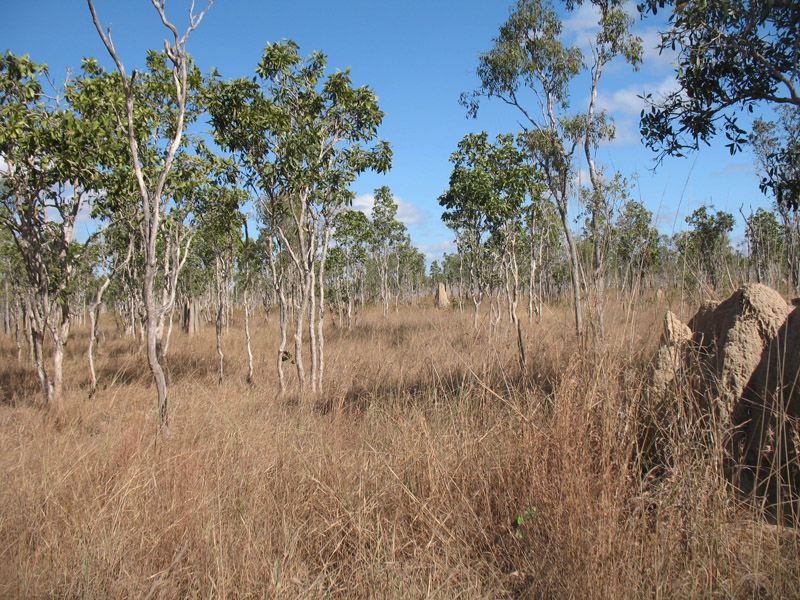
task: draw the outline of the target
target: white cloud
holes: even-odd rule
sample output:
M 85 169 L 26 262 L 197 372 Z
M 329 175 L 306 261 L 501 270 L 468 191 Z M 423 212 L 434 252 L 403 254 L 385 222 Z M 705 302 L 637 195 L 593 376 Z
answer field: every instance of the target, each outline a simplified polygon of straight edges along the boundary
M 597 104 L 599 108 L 604 109 L 619 116 L 638 117 L 645 105 L 644 100 L 639 97 L 649 93 L 655 98 L 661 97 L 678 89 L 678 83 L 674 76 L 670 75 L 654 86 L 640 83 L 634 84 L 618 89 L 609 95 L 600 91 L 598 95 Z
M 458 247 L 452 239 L 429 244 L 422 244 L 419 246 L 419 250 L 427 254 L 439 254 L 443 252 L 456 251 Z
M 447 240 L 429 244 L 422 244 L 418 246 L 418 249 L 425 255 L 426 261 L 429 265 L 434 260 L 441 260 L 443 253 L 448 252 L 452 253 L 457 251 L 457 247 L 453 240 Z
M 677 62 L 678 58 L 678 52 L 666 47 L 662 52 L 659 48 L 661 41 L 661 35 L 658 29 L 654 27 L 649 27 L 636 32 L 642 39 L 643 57 L 643 68 L 647 70 L 662 70 L 666 68 L 673 70 L 672 64 Z
M 355 198 L 353 202 L 352 208 L 363 212 L 369 217 L 374 203 L 374 198 L 373 194 L 363 194 Z
M 571 12 L 567 18 L 563 21 L 564 41 L 568 44 L 577 44 L 584 54 L 589 50 L 598 30 L 599 13 L 592 3 L 581 4 L 576 10 Z
M 393 198 L 399 207 L 395 218 L 406 225 L 422 223 L 423 217 L 416 205 L 410 202 L 406 202 L 396 194 Z M 374 202 L 374 194 L 362 194 L 354 199 L 353 204 L 353 208 L 364 212 L 367 216 L 371 216 L 371 213 Z

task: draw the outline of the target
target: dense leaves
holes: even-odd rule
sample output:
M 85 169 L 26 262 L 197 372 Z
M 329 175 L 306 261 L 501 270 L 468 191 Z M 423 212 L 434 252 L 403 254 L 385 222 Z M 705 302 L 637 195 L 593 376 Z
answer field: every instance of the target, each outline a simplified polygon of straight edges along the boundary
M 681 0 L 647 0 L 639 6 L 644 15 L 666 9 L 669 14 L 669 29 L 662 34 L 660 49 L 678 52 L 678 89 L 661 98 L 647 97 L 649 107 L 642 112 L 641 131 L 646 143 L 662 157 L 668 155 L 681 156 L 723 132 L 727 138 L 731 154 L 741 149 L 746 140 L 746 132 L 738 123 L 736 114 L 744 110 L 751 112 L 762 103 L 800 106 L 800 75 L 797 42 L 800 37 L 800 3 L 780 0 L 740 0 L 693 2 Z

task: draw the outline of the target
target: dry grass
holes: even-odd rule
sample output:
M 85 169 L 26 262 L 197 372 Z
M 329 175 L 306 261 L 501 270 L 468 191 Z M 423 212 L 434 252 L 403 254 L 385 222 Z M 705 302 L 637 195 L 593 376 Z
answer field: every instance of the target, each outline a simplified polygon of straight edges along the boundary
M 258 319 L 254 339 L 256 382 L 248 387 L 240 319 L 225 338 L 226 382 L 217 386 L 213 327 L 192 339 L 174 332 L 167 364 L 171 383 L 171 436 L 165 441 L 157 436 L 154 392 L 135 342 L 116 339 L 109 320 L 98 360 L 101 389 L 89 400 L 84 331 L 78 329 L 67 351 L 67 395 L 61 414 L 51 415 L 39 405 L 31 366 L 16 366 L 16 350 L 7 339 L 2 344 L 0 430 L 0 594 L 5 597 L 46 598 L 780 598 L 800 597 L 800 555 L 796 528 L 770 526 L 730 496 L 690 411 L 649 404 L 645 391 L 648 358 L 655 346 L 665 305 L 649 303 L 633 312 L 613 308 L 604 347 L 580 352 L 572 338 L 569 306 L 549 308 L 543 324 L 526 328 L 531 374 L 522 382 L 509 330 L 472 332 L 470 313 L 406 308 L 384 320 L 378 311 L 367 313 L 355 331 L 329 329 L 326 340 L 328 393 L 313 398 L 294 391 L 278 397 L 273 366 L 277 324 Z

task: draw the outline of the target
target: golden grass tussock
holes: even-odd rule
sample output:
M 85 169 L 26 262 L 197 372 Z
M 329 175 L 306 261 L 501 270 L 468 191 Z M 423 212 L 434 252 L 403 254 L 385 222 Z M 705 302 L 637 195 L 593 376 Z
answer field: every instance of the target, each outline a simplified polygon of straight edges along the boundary
M 520 375 L 514 335 L 504 320 L 493 330 L 487 314 L 474 332 L 471 313 L 406 306 L 384 318 L 379 310 L 367 311 L 352 332 L 329 324 L 326 334 L 326 393 L 313 396 L 294 388 L 279 396 L 274 368 L 278 323 L 254 318 L 255 383 L 246 384 L 247 361 L 240 313 L 224 336 L 225 380 L 218 385 L 213 327 L 191 338 L 175 330 L 165 362 L 170 386 L 170 436 L 158 436 L 154 388 L 136 340 L 119 338 L 110 319 L 103 321 L 97 360 L 99 388 L 90 399 L 85 332 L 78 327 L 65 359 L 65 400 L 57 415 L 40 405 L 31 364 L 17 364 L 14 342 L 3 338 L 0 357 L 0 593 L 3 597 L 68 598 L 800 598 L 800 548 L 795 524 L 772 525 L 727 490 L 709 432 L 691 413 L 691 398 L 673 397 L 671 405 L 654 405 L 647 395 L 648 364 L 657 344 L 666 303 L 658 302 L 608 308 L 607 340 L 581 349 L 572 336 L 569 306 L 547 308 L 542 324 L 523 322 L 529 362 L 527 379 Z

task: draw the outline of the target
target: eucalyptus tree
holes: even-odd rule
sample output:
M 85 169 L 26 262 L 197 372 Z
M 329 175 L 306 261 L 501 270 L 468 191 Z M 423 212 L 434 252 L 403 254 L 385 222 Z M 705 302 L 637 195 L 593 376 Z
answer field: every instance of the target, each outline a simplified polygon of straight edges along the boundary
M 755 270 L 757 281 L 776 288 L 786 265 L 785 260 L 786 252 L 783 231 L 774 213 L 758 207 L 756 212 L 745 219 L 746 227 L 745 236 L 749 249 L 749 259 Z
M 446 210 L 442 219 L 455 231 L 459 251 L 469 257 L 471 286 L 475 312 L 473 323 L 476 328 L 480 302 L 483 295 L 492 286 L 490 277 L 494 267 L 501 267 L 508 306 L 508 316 L 517 330 L 521 367 L 525 369 L 524 348 L 519 320 L 516 311 L 520 294 L 520 274 L 517 249 L 519 236 L 523 228 L 523 214 L 534 204 L 538 203 L 541 190 L 539 177 L 526 152 L 518 146 L 513 135 L 499 134 L 494 144 L 489 143 L 486 132 L 465 135 L 451 159 L 454 165 L 450 180 L 450 188 L 440 197 L 439 202 Z
M 67 98 L 76 91 L 76 82 L 70 81 L 64 87 L 64 96 L 50 81 L 46 66 L 37 65 L 26 56 L 18 57 L 6 52 L 0 59 L 0 155 L 5 163 L 0 179 L 0 223 L 12 236 L 25 270 L 26 306 L 31 318 L 31 346 L 45 404 L 58 404 L 62 398 L 63 376 L 63 356 L 72 321 L 71 298 L 76 282 L 76 267 L 86 246 L 72 241 L 78 214 L 101 189 L 102 182 L 98 165 L 107 149 L 104 139 L 97 134 L 98 121 L 77 114 Z M 45 366 L 43 344 L 48 336 L 52 343 L 52 371 Z M 55 97 L 47 97 L 46 84 L 54 89 Z
M 578 47 L 563 45 L 560 39 L 563 26 L 558 16 L 545 0 L 519 0 L 495 41 L 492 50 L 480 55 L 477 73 L 481 84 L 471 95 L 463 94 L 461 100 L 472 117 L 477 115 L 481 97 L 497 98 L 518 110 L 529 125 L 526 143 L 535 163 L 544 176 L 551 197 L 558 211 L 565 236 L 570 261 L 575 314 L 576 331 L 580 337 L 583 333 L 583 321 L 580 272 L 577 247 L 570 223 L 568 211 L 576 149 L 581 140 L 582 127 L 579 121 L 565 112 L 568 103 L 570 82 L 583 68 L 583 57 Z M 539 117 L 523 104 L 526 89 L 534 91 L 538 102 Z
M 135 238 L 131 236 L 128 228 L 116 223 L 104 231 L 102 236 L 97 239 L 95 246 L 95 256 L 91 266 L 98 274 L 97 280 L 92 287 L 93 294 L 89 308 L 90 322 L 89 341 L 87 351 L 87 357 L 90 374 L 90 394 L 94 393 L 97 387 L 97 380 L 94 362 L 94 348 L 97 341 L 98 321 L 104 294 L 107 290 L 118 273 L 128 265 L 131 259 L 135 245 Z
M 604 334 L 603 311 L 605 280 L 605 256 L 604 247 L 608 237 L 604 232 L 604 223 L 608 225 L 608 197 L 619 189 L 619 175 L 609 179 L 603 176 L 603 170 L 596 164 L 595 155 L 600 142 L 613 139 L 615 134 L 613 125 L 605 112 L 597 110 L 597 97 L 600 80 L 609 63 L 620 56 L 637 70 L 642 60 L 642 39 L 630 33 L 634 20 L 625 10 L 625 2 L 620 0 L 588 0 L 597 13 L 599 29 L 594 38 L 591 49 L 592 61 L 590 67 L 591 83 L 589 104 L 583 119 L 582 129 L 583 145 L 592 189 L 587 202 L 591 217 L 591 231 L 593 243 L 593 263 L 598 326 L 600 335 Z M 573 0 L 568 0 L 567 7 L 572 8 Z M 583 4 L 582 0 L 575 0 L 576 5 Z
M 244 307 L 244 319 L 246 346 L 248 357 L 248 372 L 246 378 L 246 383 L 253 383 L 253 356 L 251 344 L 250 316 L 252 312 L 250 297 L 250 292 L 261 268 L 259 252 L 256 240 L 251 239 L 246 215 L 242 215 L 242 223 L 244 236 L 236 235 L 236 253 L 237 269 Z M 249 200 L 249 195 L 243 196 L 242 200 Z
M 366 283 L 366 265 L 369 249 L 373 236 L 372 224 L 362 211 L 343 209 L 335 215 L 333 223 L 333 241 L 341 253 L 341 291 L 347 306 L 347 327 L 351 330 L 358 315 L 359 304 L 357 300 L 364 297 L 364 287 Z
M 660 248 L 658 232 L 652 225 L 652 213 L 644 207 L 643 203 L 633 200 L 628 200 L 625 204 L 616 220 L 614 230 L 615 234 L 613 256 L 619 279 L 631 294 L 640 285 L 646 273 L 651 273 L 656 266 L 659 258 Z
M 761 105 L 800 107 L 800 53 L 797 48 L 800 35 L 800 4 L 792 1 L 736 0 L 725 2 L 686 2 L 682 0 L 643 0 L 638 8 L 645 15 L 663 10 L 667 13 L 669 26 L 661 35 L 660 50 L 677 51 L 676 70 L 678 88 L 662 97 L 647 96 L 648 106 L 642 113 L 641 132 L 647 145 L 658 153 L 659 160 L 667 155 L 682 156 L 711 141 L 719 133 L 724 131 L 731 153 L 738 151 L 746 142 L 747 133 L 739 124 L 737 118 L 741 112 L 752 112 Z M 791 179 L 780 177 L 774 180 L 766 173 L 768 180 L 781 186 L 792 185 L 796 194 L 785 199 L 796 208 L 800 181 L 795 172 Z
M 411 239 L 407 234 L 398 248 L 396 255 L 398 263 L 396 285 L 399 292 L 407 300 L 411 298 L 418 301 L 425 279 L 425 255 L 411 244 Z
M 14 277 L 15 265 L 18 252 L 14 244 L 13 239 L 7 230 L 0 228 L 0 277 L 3 281 L 3 293 L 2 326 L 4 334 L 10 335 L 11 331 L 11 321 L 16 319 L 12 307 L 17 291 L 13 285 Z
M 11 337 L 13 329 L 13 336 L 17 349 L 17 363 L 22 361 L 22 345 L 21 336 L 25 337 L 31 356 L 33 349 L 27 317 L 25 288 L 26 274 L 22 258 L 10 230 L 0 227 L 0 276 L 3 280 L 4 305 L 3 310 L 3 322 L 4 332 Z
M 531 324 L 535 312 L 541 324 L 544 293 L 544 278 L 549 273 L 552 257 L 561 242 L 559 234 L 558 217 L 554 204 L 543 198 L 539 198 L 538 202 L 532 204 L 524 215 L 528 247 L 528 320 Z
M 565 46 L 561 40 L 563 24 L 547 0 L 518 0 L 490 51 L 479 56 L 478 76 L 481 84 L 473 93 L 462 95 L 462 101 L 471 116 L 476 116 L 481 97 L 497 98 L 518 110 L 524 119 L 528 149 L 538 169 L 544 175 L 548 190 L 559 214 L 566 241 L 571 267 L 576 329 L 579 338 L 583 333 L 583 319 L 580 268 L 577 248 L 569 220 L 568 207 L 575 170 L 575 151 L 581 145 L 588 164 L 593 190 L 589 207 L 593 217 L 600 214 L 604 192 L 602 172 L 595 163 L 594 154 L 599 143 L 613 137 L 613 127 L 608 117 L 595 106 L 600 78 L 609 62 L 620 55 L 636 66 L 641 59 L 641 41 L 630 34 L 631 20 L 624 11 L 622 1 L 600 0 L 591 2 L 597 11 L 599 28 L 591 47 L 593 60 L 589 70 L 591 83 L 588 108 L 584 113 L 570 114 L 568 110 L 571 81 L 586 68 L 582 53 L 577 46 Z M 599 261 L 595 260 L 595 272 L 598 289 L 598 314 L 602 315 L 602 269 Z M 567 1 L 566 8 L 571 11 L 582 2 Z M 532 104 L 528 104 L 528 91 L 534 92 Z
M 240 233 L 245 224 L 245 218 L 240 209 L 240 205 L 247 199 L 247 195 L 235 185 L 234 165 L 218 159 L 212 155 L 207 154 L 205 162 L 209 171 L 205 172 L 206 178 L 204 185 L 193 185 L 186 190 L 193 196 L 198 225 L 197 234 L 201 254 L 207 255 L 206 269 L 214 273 L 215 327 L 218 361 L 218 381 L 221 385 L 224 375 L 224 355 L 222 347 L 222 329 L 226 310 L 230 304 L 230 295 L 234 273 L 237 246 L 241 244 Z
M 797 208 L 800 204 L 800 107 L 779 107 L 776 120 L 755 119 L 753 128 L 748 140 L 755 154 L 757 170 L 761 178 L 761 190 L 774 199 L 774 210 L 780 218 L 784 242 L 783 246 L 785 264 L 795 291 L 800 289 L 800 212 Z
M 438 198 L 439 204 L 445 209 L 441 219 L 454 233 L 459 255 L 469 264 L 469 288 L 474 308 L 473 326 L 477 331 L 480 306 L 489 287 L 488 274 L 491 267 L 486 241 L 488 237 L 490 216 L 487 207 L 491 203 L 492 175 L 484 152 L 477 153 L 475 149 L 485 149 L 487 144 L 487 134 L 483 132 L 479 134 L 468 134 L 459 144 L 457 151 L 452 154 L 450 159 L 454 166 L 449 179 L 449 188 Z
M 685 260 L 691 261 L 689 265 L 693 273 L 697 278 L 706 277 L 713 289 L 717 290 L 720 284 L 721 267 L 726 265 L 731 253 L 729 234 L 733 230 L 734 220 L 732 215 L 723 211 L 711 211 L 705 206 L 701 206 L 685 219 L 689 228 L 679 240 L 678 247 Z
M 145 266 L 142 296 L 144 306 L 148 364 L 156 385 L 161 426 L 164 433 L 168 433 L 167 386 L 157 349 L 157 332 L 159 323 L 174 301 L 177 276 L 184 263 L 191 237 L 172 263 L 168 281 L 174 283 L 167 293 L 166 302 L 159 302 L 156 295 L 157 247 L 163 228 L 162 224 L 170 210 L 167 183 L 176 156 L 181 146 L 185 124 L 197 115 L 192 106 L 201 78 L 198 70 L 192 66 L 186 48 L 189 36 L 197 28 L 213 0 L 198 14 L 194 14 L 194 1 L 189 12 L 189 24 L 183 35 L 165 14 L 165 0 L 152 0 L 163 25 L 169 30 L 170 38 L 164 40 L 164 56 L 157 63 L 155 55 L 150 55 L 150 72 L 143 86 L 138 83 L 136 69 L 129 76 L 111 38 L 110 25 L 104 32 L 92 0 L 87 1 L 95 27 L 118 72 L 118 77 L 107 80 L 123 98 L 122 108 L 117 101 L 111 103 L 118 131 L 128 144 L 129 153 L 127 165 L 132 169 L 137 185 L 141 210 L 140 226 L 143 234 Z M 153 127 L 152 119 L 160 119 L 166 127 Z M 153 108 L 154 101 L 161 101 Z
M 380 293 L 384 317 L 388 315 L 389 300 L 391 293 L 389 278 L 390 262 L 393 254 L 397 258 L 397 252 L 402 242 L 406 230 L 405 225 L 396 219 L 398 205 L 395 201 L 389 187 L 383 186 L 374 191 L 374 202 L 371 214 L 372 226 L 372 244 L 378 270 L 380 286 Z M 399 262 L 395 259 L 395 268 L 399 268 Z
M 339 208 L 350 203 L 354 195 L 348 189 L 359 174 L 367 170 L 387 171 L 392 161 L 389 144 L 377 138 L 377 130 L 383 118 L 374 92 L 365 86 L 354 89 L 348 70 L 325 76 L 326 57 L 316 51 L 304 61 L 299 55 L 297 43 L 287 41 L 267 45 L 253 78 L 213 82 L 209 94 L 209 104 L 216 141 L 234 154 L 243 173 L 243 182 L 256 192 L 262 223 L 271 236 L 269 252 L 276 290 L 281 303 L 283 341 L 286 327 L 286 273 L 277 273 L 276 252 L 286 252 L 299 282 L 294 338 L 294 361 L 300 386 L 321 390 L 324 371 L 324 273 L 334 216 Z M 311 346 L 311 378 L 307 378 L 303 356 L 304 323 L 307 316 Z M 278 351 L 277 361 L 282 391 L 285 387 L 281 365 L 286 356 L 282 341 Z

